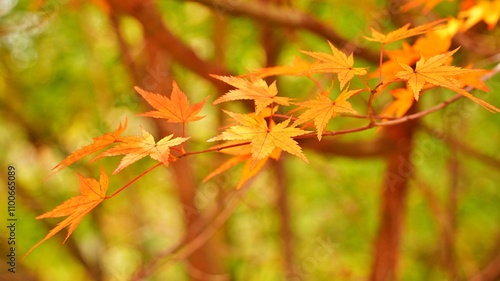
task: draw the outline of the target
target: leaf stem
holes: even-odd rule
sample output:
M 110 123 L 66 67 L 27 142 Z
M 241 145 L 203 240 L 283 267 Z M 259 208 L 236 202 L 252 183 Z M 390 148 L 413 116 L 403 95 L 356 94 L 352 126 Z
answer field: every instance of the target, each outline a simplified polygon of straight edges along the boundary
M 322 85 L 314 78 L 309 75 L 306 77 L 308 78 L 315 83 L 318 88 L 319 88 L 321 92 L 326 92 Z
M 160 166 L 164 164 L 160 162 L 146 170 L 137 176 L 129 182 L 116 191 L 112 194 L 108 196 L 104 197 L 104 199 L 110 199 L 112 198 L 128 187 L 133 183 L 143 176 Z
M 186 122 L 182 122 L 182 136 L 180 136 L 184 138 L 185 136 L 185 134 Z M 184 142 L 182 142 L 181 145 L 181 152 L 184 153 L 185 153 L 185 149 Z
M 234 147 L 236 147 L 250 144 L 252 142 L 249 141 L 245 142 L 222 146 L 218 146 L 203 150 L 190 152 L 186 152 L 183 154 L 178 156 L 177 159 L 179 159 L 192 155 L 201 154 L 211 152 L 218 152 L 218 151 Z
M 383 55 L 385 46 L 385 44 L 382 44 L 380 52 L 379 63 L 379 83 L 382 83 L 383 79 L 382 74 Z

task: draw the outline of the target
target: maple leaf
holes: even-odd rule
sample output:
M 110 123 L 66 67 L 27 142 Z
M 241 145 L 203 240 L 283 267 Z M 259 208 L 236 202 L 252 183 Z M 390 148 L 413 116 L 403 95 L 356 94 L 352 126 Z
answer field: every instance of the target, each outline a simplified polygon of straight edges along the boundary
M 354 68 L 353 66 L 354 62 L 352 53 L 348 56 L 347 56 L 328 41 L 332 54 L 327 54 L 322 52 L 318 52 L 300 51 L 318 60 L 320 62 L 311 66 L 310 73 L 336 73 L 340 83 L 340 89 L 343 89 L 346 84 L 356 75 L 363 75 L 367 73 L 367 68 Z
M 414 98 L 413 91 L 407 87 L 405 88 L 398 88 L 390 91 L 390 94 L 396 99 L 381 112 L 380 116 L 397 117 L 401 117 L 410 109 L 413 104 L 415 100 Z
M 106 193 L 108 188 L 109 178 L 102 167 L 99 182 L 91 178 L 86 178 L 79 174 L 78 177 L 80 184 L 80 195 L 71 198 L 65 201 L 54 209 L 53 210 L 36 217 L 37 219 L 50 218 L 54 218 L 68 216 L 68 217 L 58 224 L 40 241 L 30 248 L 23 258 L 24 259 L 31 251 L 66 227 L 69 227 L 67 235 L 63 242 L 64 243 L 73 232 L 84 217 L 105 199 Z
M 459 19 L 466 19 L 462 28 L 462 32 L 467 30 L 482 20 L 486 23 L 489 30 L 492 30 L 500 19 L 500 0 L 494 1 L 480 1 L 475 5 L 468 9 L 459 13 L 458 16 Z
M 448 51 L 451 45 L 453 38 L 459 30 L 462 25 L 462 21 L 452 18 L 443 25 L 438 29 L 427 32 L 424 36 L 418 38 L 415 42 L 412 47 L 415 51 L 426 57 L 437 55 L 444 52 Z
M 265 68 L 258 69 L 254 71 L 253 70 L 251 75 L 262 78 L 272 76 L 284 75 L 299 76 L 309 76 L 311 68 L 315 66 L 317 62 L 311 64 L 308 62 L 295 56 L 291 66 L 277 66 Z
M 189 137 L 185 138 L 179 137 L 172 139 L 173 134 L 165 137 L 156 142 L 151 134 L 142 128 L 142 136 L 129 136 L 122 138 L 122 143 L 102 153 L 94 158 L 93 161 L 103 157 L 120 155 L 124 154 L 125 155 L 118 166 L 112 174 L 116 174 L 124 168 L 148 155 L 153 159 L 161 162 L 167 167 L 169 163 L 170 147 L 178 145 L 186 141 Z
M 203 179 L 203 183 L 237 165 L 244 162 L 244 165 L 240 179 L 237 184 L 236 189 L 240 189 L 246 182 L 258 173 L 262 169 L 269 158 L 277 160 L 279 159 L 281 151 L 279 148 L 275 148 L 273 152 L 267 157 L 264 158 L 259 161 L 252 168 L 252 156 L 249 144 L 242 146 L 237 146 L 235 150 L 227 149 L 222 150 L 222 152 L 235 155 L 224 162 L 213 171 L 209 174 Z M 230 145 L 238 144 L 238 142 L 227 142 L 223 144 L 216 147 L 224 147 Z
M 120 124 L 116 131 L 111 133 L 107 133 L 101 136 L 94 138 L 92 143 L 77 150 L 68 156 L 61 162 L 54 167 L 52 173 L 47 176 L 44 180 L 47 179 L 59 171 L 79 160 L 84 157 L 104 148 L 116 142 L 121 142 L 120 136 L 127 127 L 127 119 L 125 122 Z
M 490 92 L 490 88 L 486 85 L 482 78 L 489 73 L 491 73 L 491 71 L 487 70 L 477 70 L 477 71 L 469 73 L 462 74 L 457 76 L 456 78 L 459 83 L 457 86 L 460 87 L 469 86 L 476 89 L 479 89 L 486 92 Z M 469 69 L 473 67 L 469 64 L 465 69 Z
M 422 12 L 426 14 L 430 11 L 443 0 L 412 0 L 401 7 L 402 12 L 406 12 L 419 6 L 424 6 L 422 10 L 424 11 Z
M 205 117 L 197 115 L 203 107 L 208 97 L 201 101 L 191 106 L 187 97 L 180 89 L 174 80 L 172 83 L 172 91 L 169 99 L 166 96 L 150 92 L 142 89 L 137 86 L 133 88 L 157 111 L 152 111 L 138 115 L 149 117 L 167 119 L 167 122 L 178 123 L 186 123 L 196 121 Z
M 346 100 L 363 90 L 361 89 L 357 90 L 351 90 L 349 91 L 345 90 L 333 101 L 325 94 L 318 95 L 315 99 L 303 102 L 294 103 L 301 108 L 308 108 L 305 112 L 300 115 L 296 121 L 295 119 L 294 125 L 299 125 L 307 122 L 310 120 L 314 120 L 315 128 L 316 126 L 318 140 L 321 140 L 323 132 L 329 120 L 333 117 L 335 113 L 351 113 L 356 114 L 357 112 L 353 109 L 351 104 Z
M 418 61 L 417 61 L 415 69 L 411 68 L 409 65 L 401 64 L 401 66 L 404 70 L 396 73 L 396 77 L 400 79 L 405 80 L 412 90 L 415 98 L 418 101 L 421 89 L 427 84 L 444 87 L 456 92 L 474 101 L 482 106 L 486 109 L 492 112 L 500 112 L 500 109 L 482 100 L 475 97 L 466 91 L 456 85 L 463 85 L 453 77 L 455 76 L 483 70 L 465 69 L 455 66 L 443 65 L 458 49 L 458 48 L 452 51 L 434 56 L 427 59 L 423 57 Z
M 386 35 L 379 32 L 373 28 L 370 28 L 372 33 L 372 37 L 365 37 L 365 39 L 370 41 L 379 42 L 383 44 L 387 44 L 403 39 L 426 33 L 434 29 L 431 29 L 438 24 L 449 19 L 441 19 L 428 23 L 409 29 L 410 24 L 409 23 L 398 29 L 390 32 Z
M 259 160 L 263 159 L 270 155 L 273 150 L 277 147 L 293 155 L 297 156 L 307 163 L 308 161 L 297 142 L 292 138 L 298 136 L 303 135 L 310 132 L 291 126 L 289 128 L 290 118 L 271 127 L 268 126 L 266 120 L 260 115 L 254 116 L 223 111 L 232 117 L 239 125 L 232 126 L 217 136 L 208 140 L 210 142 L 220 140 L 235 140 L 250 141 L 252 157 L 252 166 L 255 167 Z
M 267 106 L 274 102 L 278 104 L 288 106 L 290 98 L 277 96 L 278 92 L 275 81 L 269 86 L 264 80 L 260 78 L 254 81 L 250 81 L 246 79 L 232 76 L 225 76 L 211 75 L 211 76 L 228 84 L 238 89 L 235 90 L 231 90 L 213 102 L 213 104 L 218 104 L 224 102 L 238 100 L 254 100 L 255 104 L 255 111 L 257 114 Z

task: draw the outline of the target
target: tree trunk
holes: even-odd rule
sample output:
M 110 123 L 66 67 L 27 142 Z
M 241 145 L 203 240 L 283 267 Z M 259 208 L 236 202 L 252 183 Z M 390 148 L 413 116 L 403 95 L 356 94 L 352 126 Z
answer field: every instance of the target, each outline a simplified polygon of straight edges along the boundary
M 408 180 L 412 176 L 414 168 L 411 162 L 410 156 L 412 147 L 412 139 L 415 127 L 415 121 L 411 121 L 406 123 L 386 128 L 384 132 L 384 136 L 389 142 L 394 144 L 394 150 L 387 158 L 387 165 L 382 188 L 380 212 L 380 221 L 378 233 L 375 241 L 374 258 L 370 280 L 375 281 L 391 281 L 397 279 L 396 269 L 399 257 L 399 249 L 401 242 L 401 233 L 405 211 L 406 196 L 408 187 Z

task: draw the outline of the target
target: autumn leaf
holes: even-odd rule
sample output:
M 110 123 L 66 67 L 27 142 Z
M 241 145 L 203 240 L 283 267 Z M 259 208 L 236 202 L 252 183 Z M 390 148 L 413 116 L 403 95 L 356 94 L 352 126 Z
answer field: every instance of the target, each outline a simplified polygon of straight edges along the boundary
M 461 11 L 458 15 L 458 19 L 465 19 L 464 25 L 462 27 L 462 32 L 467 30 L 482 20 L 486 23 L 489 30 L 492 30 L 500 19 L 500 0 L 496 0 L 494 1 L 480 1 L 475 5 L 464 11 Z
M 391 90 L 390 94 L 396 99 L 391 103 L 381 112 L 380 116 L 395 117 L 401 117 L 410 109 L 413 104 L 415 100 L 414 98 L 413 91 L 407 87 L 408 88 L 399 88 Z
M 116 142 L 121 142 L 120 136 L 127 127 L 127 120 L 122 124 L 124 125 L 120 124 L 116 131 L 111 133 L 107 133 L 101 136 L 94 138 L 92 143 L 77 150 L 71 154 L 67 157 L 61 162 L 53 168 L 53 172 L 43 180 L 47 179 L 59 171 L 79 160 L 84 157 L 104 148 Z
M 403 41 L 401 49 L 390 50 L 386 50 L 385 53 L 389 58 L 389 60 L 384 61 L 380 67 L 375 71 L 369 74 L 368 78 L 372 78 L 381 76 L 384 81 L 390 81 L 395 79 L 395 73 L 401 69 L 400 64 L 402 63 L 410 65 L 416 62 L 420 57 L 420 55 L 412 46 Z
M 411 88 L 415 98 L 418 101 L 421 89 L 427 84 L 444 87 L 456 92 L 474 101 L 482 106 L 486 109 L 492 112 L 500 112 L 500 109 L 482 100 L 475 97 L 458 86 L 462 84 L 454 78 L 456 76 L 483 70 L 465 69 L 454 66 L 444 65 L 447 60 L 458 50 L 458 48 L 452 51 L 434 56 L 427 59 L 423 57 L 418 61 L 417 61 L 415 69 L 405 64 L 401 64 L 401 67 L 405 70 L 396 73 L 396 77 L 405 81 Z
M 303 102 L 294 103 L 301 108 L 307 108 L 307 110 L 299 116 L 297 120 L 295 120 L 294 125 L 299 125 L 307 122 L 313 119 L 317 132 L 318 140 L 321 140 L 323 132 L 329 120 L 333 117 L 335 113 L 351 113 L 356 114 L 357 112 L 353 109 L 351 104 L 347 100 L 352 96 L 362 91 L 362 89 L 357 90 L 351 90 L 349 91 L 345 90 L 333 101 L 325 94 L 318 95 L 315 99 Z
M 418 38 L 415 42 L 412 47 L 415 52 L 420 54 L 426 57 L 430 57 L 448 51 L 451 45 L 452 40 L 462 25 L 462 21 L 452 18 L 450 18 L 445 24 L 441 26 L 437 29 L 429 31 L 425 35 Z
M 166 96 L 150 92 L 142 89 L 137 86 L 133 88 L 157 111 L 152 111 L 138 115 L 149 117 L 167 119 L 168 122 L 177 123 L 186 123 L 196 121 L 205 117 L 197 115 L 203 107 L 208 97 L 201 101 L 191 106 L 187 97 L 179 88 L 176 82 L 173 80 L 172 87 L 172 91 L 169 99 Z
M 319 63 L 313 64 L 309 72 L 312 73 L 336 73 L 340 83 L 340 89 L 343 89 L 346 84 L 356 75 L 363 75 L 367 73 L 367 68 L 354 68 L 353 65 L 354 64 L 353 55 L 346 56 L 346 55 L 329 42 L 328 43 L 333 54 L 329 54 L 321 52 L 317 52 L 301 51 L 301 52 L 310 56 L 318 60 Z
M 275 81 L 269 86 L 263 79 L 259 78 L 254 81 L 250 81 L 244 78 L 229 76 L 225 76 L 211 75 L 211 76 L 224 82 L 238 89 L 236 89 L 228 92 L 216 100 L 215 100 L 213 104 L 218 104 L 224 102 L 238 100 L 254 100 L 255 104 L 255 111 L 257 114 L 273 102 L 282 105 L 288 106 L 290 98 L 277 96 L 278 92 Z
M 379 32 L 371 27 L 372 37 L 365 37 L 365 39 L 370 41 L 379 42 L 383 44 L 387 44 L 403 39 L 407 38 L 426 33 L 432 30 L 437 25 L 449 19 L 441 19 L 428 23 L 409 29 L 410 24 L 409 23 L 398 29 L 390 32 L 386 35 Z
M 112 174 L 116 174 L 126 167 L 148 155 L 153 159 L 161 162 L 167 167 L 169 163 L 170 151 L 170 147 L 178 145 L 186 141 L 190 137 L 184 138 L 179 137 L 171 139 L 173 135 L 167 136 L 156 142 L 151 134 L 142 128 L 142 136 L 129 136 L 122 138 L 122 143 L 102 153 L 92 160 L 96 160 L 102 157 L 114 156 L 123 154 L 125 155 L 118 166 Z
M 443 0 L 412 0 L 402 6 L 401 9 L 404 13 L 419 6 L 424 6 L 422 9 L 423 13 L 426 14 L 430 11 Z
M 469 86 L 476 89 L 479 89 L 486 92 L 490 92 L 490 88 L 486 85 L 482 78 L 489 73 L 491 73 L 491 71 L 487 70 L 480 70 L 478 69 L 477 71 L 463 74 L 461 74 L 455 77 L 459 83 L 457 86 L 460 87 Z M 465 69 L 470 69 L 473 67 L 470 65 L 465 67 Z
M 233 167 L 241 163 L 245 163 L 239 180 L 236 188 L 239 189 L 250 179 L 258 173 L 262 169 L 269 158 L 273 159 L 278 160 L 280 156 L 282 150 L 276 147 L 273 152 L 269 156 L 264 158 L 259 161 L 252 168 L 252 156 L 251 152 L 250 145 L 246 144 L 247 145 L 243 145 L 221 150 L 222 152 L 233 156 L 225 161 L 203 179 L 203 183 L 204 183 L 216 176 L 221 174 Z M 215 147 L 222 148 L 239 144 L 242 142 L 234 141 L 229 141 Z
M 69 227 L 64 243 L 73 232 L 84 217 L 105 199 L 106 193 L 108 188 L 109 178 L 102 167 L 99 183 L 97 180 L 90 178 L 86 178 L 79 174 L 78 177 L 80 184 L 80 195 L 73 197 L 59 205 L 53 210 L 36 217 L 37 219 L 50 218 L 54 218 L 68 216 L 48 233 L 43 239 L 30 248 L 23 258 L 24 259 L 31 251 L 66 227 Z
M 250 74 L 256 77 L 264 78 L 271 76 L 285 75 L 296 76 L 309 76 L 311 68 L 315 66 L 318 62 L 312 63 L 312 64 L 296 56 L 295 55 L 291 66 L 277 66 L 265 68 L 258 69 L 254 71 Z
M 289 126 L 290 118 L 269 128 L 266 121 L 261 115 L 254 116 L 223 111 L 232 117 L 239 125 L 232 126 L 217 136 L 208 140 L 210 142 L 220 140 L 235 140 L 250 141 L 252 157 L 252 166 L 255 166 L 259 160 L 263 159 L 270 155 L 273 150 L 277 147 L 293 155 L 297 156 L 307 163 L 309 162 L 303 153 L 301 148 L 293 138 L 308 133 L 308 132 L 292 126 Z

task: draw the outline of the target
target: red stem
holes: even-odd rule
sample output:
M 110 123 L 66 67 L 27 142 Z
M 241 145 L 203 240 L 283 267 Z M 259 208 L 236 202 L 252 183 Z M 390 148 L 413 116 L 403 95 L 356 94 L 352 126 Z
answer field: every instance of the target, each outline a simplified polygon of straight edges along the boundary
M 148 169 L 143 172 L 137 176 L 129 182 L 116 191 L 112 194 L 108 196 L 104 197 L 104 199 L 111 199 L 129 186 L 140 178 L 156 168 L 164 164 L 160 162 Z

